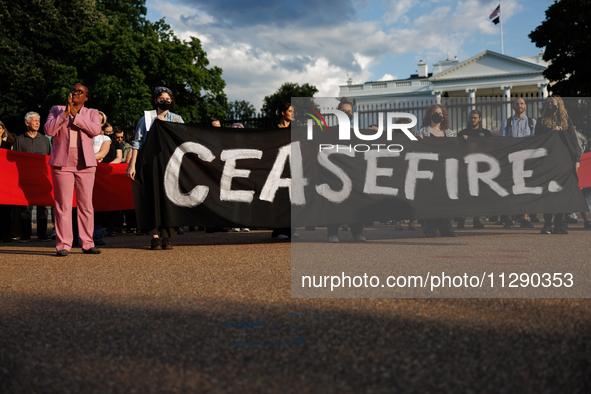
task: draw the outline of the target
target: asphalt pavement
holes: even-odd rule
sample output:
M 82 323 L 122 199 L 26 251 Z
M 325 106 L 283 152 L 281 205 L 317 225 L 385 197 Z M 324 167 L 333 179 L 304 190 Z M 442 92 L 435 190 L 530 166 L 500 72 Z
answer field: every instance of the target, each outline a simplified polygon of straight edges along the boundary
M 397 295 L 365 292 L 358 298 L 292 298 L 292 242 L 270 240 L 269 230 L 246 233 L 218 233 L 190 232 L 173 238 L 174 251 L 150 251 L 149 237 L 124 234 L 107 238 L 101 255 L 85 255 L 76 247 L 67 257 L 57 258 L 53 244 L 38 242 L 0 244 L 0 393 L 257 393 L 393 393 L 591 393 L 591 302 L 586 298 L 381 298 Z M 506 229 L 490 225 L 481 230 L 460 230 L 457 238 L 426 239 L 418 232 L 396 232 L 392 226 L 367 227 L 367 244 L 354 244 L 349 233 L 339 232 L 340 244 L 326 245 L 324 228 L 310 233 L 298 228 L 299 238 L 293 242 L 295 251 L 327 251 L 334 266 L 372 250 L 389 257 L 390 268 L 414 268 L 432 264 L 452 264 L 460 271 L 468 266 L 478 270 L 520 269 L 532 274 L 538 267 L 559 270 L 564 263 L 586 272 L 589 263 L 591 231 L 572 224 L 568 235 L 541 235 L 539 223 L 535 229 Z

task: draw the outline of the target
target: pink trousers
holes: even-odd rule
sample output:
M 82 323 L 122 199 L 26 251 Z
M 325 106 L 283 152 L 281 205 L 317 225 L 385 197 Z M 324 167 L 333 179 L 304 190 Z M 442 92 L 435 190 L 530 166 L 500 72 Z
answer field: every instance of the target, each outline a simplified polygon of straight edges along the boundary
M 96 167 L 86 167 L 83 163 L 79 163 L 78 158 L 82 156 L 82 151 L 77 148 L 70 148 L 68 163 L 68 167 L 59 167 L 51 166 L 51 171 L 53 183 L 55 206 L 56 250 L 70 250 L 73 242 L 72 215 L 73 195 L 74 188 L 76 189 L 79 236 L 84 250 L 94 247 L 93 237 L 94 223 L 94 213 L 92 201 Z

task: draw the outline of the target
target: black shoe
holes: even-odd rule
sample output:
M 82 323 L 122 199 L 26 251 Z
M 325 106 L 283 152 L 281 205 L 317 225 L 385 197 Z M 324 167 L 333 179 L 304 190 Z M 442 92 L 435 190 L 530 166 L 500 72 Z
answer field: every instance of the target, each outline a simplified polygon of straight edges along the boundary
M 480 229 L 485 228 L 484 224 L 483 224 L 479 221 L 474 221 L 473 226 L 473 228 Z
M 152 238 L 151 243 L 151 249 L 154 250 L 161 250 L 162 248 L 161 242 L 160 238 Z
M 553 231 L 552 230 L 552 234 L 569 234 L 569 233 L 566 228 L 562 227 L 555 227 Z
M 39 237 L 38 240 L 44 242 L 49 242 L 51 241 L 50 237 L 44 236 L 46 237 Z
M 178 228 L 176 231 L 177 235 L 184 235 L 184 232 L 182 228 Z
M 86 254 L 100 254 L 101 252 L 101 250 L 100 250 L 95 247 L 91 247 L 91 248 L 84 250 L 83 248 L 83 253 Z
M 544 226 L 541 231 L 541 234 L 552 234 L 552 228 L 549 226 Z
M 21 238 L 16 242 L 21 243 L 26 243 L 30 241 L 30 238 Z
M 465 222 L 463 221 L 459 221 L 456 227 L 458 229 L 465 229 Z
M 163 237 L 162 242 L 162 249 L 165 250 L 172 250 L 173 248 L 173 246 L 170 238 L 166 237 Z
M 455 237 L 459 236 L 455 233 L 456 232 L 451 231 L 447 232 L 441 233 L 441 237 Z
M 66 250 L 60 250 L 56 252 L 56 256 L 61 257 L 69 256 L 68 255 L 68 251 Z
M 579 221 L 575 218 L 566 218 L 566 222 L 570 224 L 577 224 L 578 222 Z
M 520 228 L 534 228 L 534 226 L 531 222 L 526 220 L 522 220 L 520 226 Z
M 588 229 L 591 228 L 591 221 L 585 221 L 584 224 L 584 228 Z M 8 242 L 10 242 L 9 240 Z

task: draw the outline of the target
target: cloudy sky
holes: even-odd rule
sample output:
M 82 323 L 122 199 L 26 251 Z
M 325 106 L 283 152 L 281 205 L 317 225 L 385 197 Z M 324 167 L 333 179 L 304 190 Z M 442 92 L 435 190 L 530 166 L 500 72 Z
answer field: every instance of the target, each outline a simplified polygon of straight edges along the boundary
M 337 96 L 340 85 L 345 84 L 349 73 L 355 83 L 396 78 L 403 79 L 416 72 L 418 60 L 425 60 L 432 72 L 432 64 L 449 56 L 464 60 L 487 49 L 500 52 L 500 25 L 494 25 L 488 17 L 499 4 L 498 0 L 297 0 L 147 0 L 148 18 L 154 21 L 164 17 L 179 38 L 186 39 L 192 35 L 200 39 L 211 63 L 222 68 L 229 100 L 248 100 L 259 110 L 264 96 L 274 93 L 284 82 L 311 83 L 319 88 L 318 96 Z M 545 11 L 553 0 L 502 0 L 505 54 L 513 56 L 532 56 L 540 52 L 526 36 L 545 19 Z

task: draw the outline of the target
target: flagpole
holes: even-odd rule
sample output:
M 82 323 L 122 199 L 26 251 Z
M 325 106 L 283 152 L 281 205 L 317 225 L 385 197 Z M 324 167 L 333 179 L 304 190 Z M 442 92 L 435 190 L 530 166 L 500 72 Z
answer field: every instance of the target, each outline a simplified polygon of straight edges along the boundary
M 504 54 L 504 50 L 503 35 L 503 20 L 502 9 L 501 0 L 499 0 L 499 15 L 500 19 L 501 41 L 501 50 L 502 54 Z

